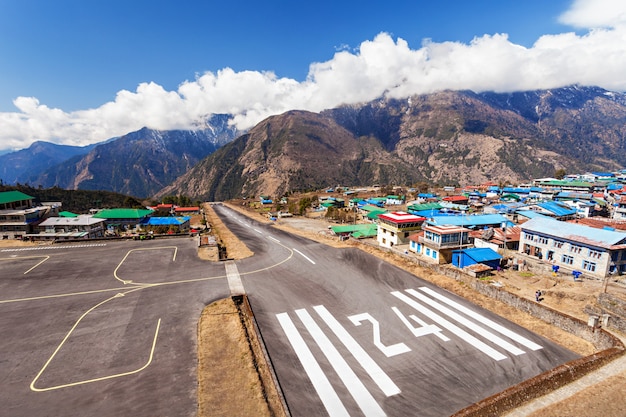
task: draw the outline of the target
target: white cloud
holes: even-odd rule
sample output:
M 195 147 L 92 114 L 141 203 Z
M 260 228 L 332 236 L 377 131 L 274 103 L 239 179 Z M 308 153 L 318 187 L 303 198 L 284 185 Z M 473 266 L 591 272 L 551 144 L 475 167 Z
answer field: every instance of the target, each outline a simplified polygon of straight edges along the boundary
M 157 129 L 195 128 L 212 113 L 231 113 L 238 128 L 249 128 L 268 116 L 293 109 L 317 111 L 343 104 L 370 100 L 385 95 L 398 98 L 446 89 L 492 90 L 501 92 L 550 88 L 573 84 L 594 85 L 617 91 L 626 91 L 626 29 L 625 18 L 626 2 L 605 0 L 578 0 L 560 19 L 574 26 L 593 28 L 584 34 L 568 33 L 541 36 L 530 49 L 510 42 L 506 34 L 479 36 L 469 43 L 424 41 L 418 49 L 411 49 L 407 41 L 382 33 L 372 40 L 364 41 L 355 51 L 340 49 L 329 61 L 311 64 L 307 80 L 300 82 L 286 78 L 279 78 L 272 72 L 244 71 L 236 72 L 229 68 L 197 75 L 196 79 L 183 82 L 176 91 L 168 91 L 154 83 L 141 83 L 134 92 L 124 90 L 119 92 L 114 100 L 94 109 L 71 112 L 50 108 L 31 97 L 18 97 L 14 102 L 18 112 L 0 113 L 0 149 L 28 147 L 35 139 L 67 144 L 84 145 L 124 134 L 145 126 Z
M 622 0 L 575 0 L 571 8 L 561 15 L 559 19 L 562 23 L 576 27 L 583 28 L 597 28 L 606 27 L 611 28 L 619 26 L 623 26 L 626 22 L 626 3 Z

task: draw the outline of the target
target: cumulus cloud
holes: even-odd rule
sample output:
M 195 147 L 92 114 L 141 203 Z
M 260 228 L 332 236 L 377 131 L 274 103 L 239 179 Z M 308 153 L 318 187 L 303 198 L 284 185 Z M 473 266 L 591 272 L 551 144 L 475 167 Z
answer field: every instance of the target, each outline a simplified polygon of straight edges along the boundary
M 31 97 L 19 97 L 13 101 L 18 111 L 0 114 L 0 148 L 24 148 L 36 140 L 75 145 L 85 145 L 121 135 L 145 126 L 156 129 L 191 129 L 200 127 L 210 114 L 227 113 L 234 115 L 233 122 L 241 129 L 249 128 L 266 117 L 293 109 L 318 111 L 344 104 L 367 101 L 383 96 L 399 98 L 447 89 L 463 89 L 505 92 L 559 87 L 572 84 L 593 85 L 617 91 L 626 91 L 626 3 L 621 0 L 578 0 L 559 18 L 563 23 L 588 29 L 584 34 L 568 33 L 542 36 L 529 48 L 512 43 L 506 34 L 485 35 L 474 39 L 469 43 L 424 41 L 418 48 L 411 48 L 405 40 L 382 33 L 353 50 L 339 48 L 331 60 L 311 64 L 307 78 L 303 81 L 277 77 L 273 72 L 246 71 L 236 72 L 229 68 L 197 75 L 195 79 L 183 82 L 174 92 L 154 83 L 141 83 L 135 91 L 120 90 L 114 100 L 97 108 L 72 112 L 50 108 Z
M 617 27 L 626 23 L 626 3 L 622 0 L 576 0 L 570 9 L 561 15 L 559 19 L 562 23 L 576 27 L 583 28 Z

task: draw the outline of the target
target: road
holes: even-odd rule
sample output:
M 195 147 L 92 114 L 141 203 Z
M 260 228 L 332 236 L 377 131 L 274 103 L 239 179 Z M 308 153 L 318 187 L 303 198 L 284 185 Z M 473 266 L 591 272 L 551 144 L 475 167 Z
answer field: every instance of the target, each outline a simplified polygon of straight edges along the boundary
M 356 249 L 336 249 L 262 225 L 225 208 L 216 207 L 227 227 L 255 251 L 255 257 L 237 263 L 239 274 L 248 295 L 291 413 L 295 416 L 362 416 L 390 415 L 447 416 L 475 402 L 579 356 L 524 329 L 404 271 Z M 259 267 L 257 258 L 263 259 L 263 267 Z
M 21 250 L 0 250 L 0 388 L 1 416 L 193 416 L 196 412 L 196 323 L 204 306 L 243 288 L 247 293 L 292 416 L 390 415 L 445 416 L 476 401 L 572 359 L 577 355 L 357 249 L 334 249 L 254 221 L 222 206 L 214 207 L 230 230 L 243 240 L 256 255 L 243 260 L 214 263 L 198 260 L 194 238 L 59 245 Z

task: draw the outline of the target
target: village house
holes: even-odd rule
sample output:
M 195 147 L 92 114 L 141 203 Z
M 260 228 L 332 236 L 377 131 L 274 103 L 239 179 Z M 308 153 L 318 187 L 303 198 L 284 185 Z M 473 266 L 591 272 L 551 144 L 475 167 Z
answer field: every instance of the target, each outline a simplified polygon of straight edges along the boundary
M 78 215 L 70 216 L 66 215 L 61 217 L 50 217 L 46 219 L 37 226 L 38 232 L 25 235 L 32 240 L 64 240 L 87 239 L 99 238 L 104 236 L 105 228 L 105 219 L 94 218 L 92 215 Z
M 146 219 L 150 217 L 153 213 L 153 210 L 145 209 L 113 208 L 115 209 L 104 209 L 99 211 L 93 215 L 94 218 L 105 219 L 105 223 L 109 231 L 116 230 L 122 230 L 122 231 L 131 229 L 140 228 L 140 224 Z
M 391 247 L 395 245 L 407 244 L 409 241 L 409 235 L 414 232 L 420 229 L 425 218 L 414 215 L 406 212 L 399 211 L 397 212 L 384 213 L 378 215 L 378 221 L 377 240 L 379 245 L 385 247 Z
M 512 227 L 498 228 L 493 228 L 493 227 L 470 232 L 470 236 L 473 240 L 474 246 L 477 248 L 489 248 L 497 252 L 502 252 L 505 250 L 518 251 L 521 229 L 519 226 L 510 226 Z
M 450 263 L 452 260 L 452 252 L 455 250 L 471 247 L 472 245 L 469 239 L 470 229 L 460 226 L 445 224 L 447 225 L 428 225 L 424 224 L 422 227 L 422 232 L 411 235 L 409 250 L 423 256 L 426 260 L 440 264 Z
M 519 252 L 553 264 L 570 271 L 580 271 L 583 275 L 599 278 L 603 278 L 611 274 L 621 274 L 626 273 L 626 232 L 594 228 L 574 223 L 567 223 L 548 218 L 534 218 L 521 225 L 522 232 L 520 238 Z
M 26 234 L 33 233 L 37 225 L 48 216 L 54 208 L 50 206 L 34 206 L 33 202 L 34 198 L 26 194 L 19 191 L 7 191 L 5 192 L 0 192 L 0 231 L 2 239 L 17 238 L 23 238 Z

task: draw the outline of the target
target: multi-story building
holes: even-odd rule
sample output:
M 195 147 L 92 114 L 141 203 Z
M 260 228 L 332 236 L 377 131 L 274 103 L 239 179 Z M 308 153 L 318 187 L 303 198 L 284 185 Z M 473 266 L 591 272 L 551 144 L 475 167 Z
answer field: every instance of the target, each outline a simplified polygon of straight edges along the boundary
M 418 230 L 420 230 L 423 223 L 426 219 L 406 212 L 399 211 L 389 213 L 379 214 L 378 219 L 377 240 L 380 246 L 387 247 L 391 247 L 395 245 L 406 244 L 409 242 L 409 235 Z
M 35 226 L 46 217 L 50 210 L 50 207 L 35 207 L 33 204 L 34 197 L 29 196 L 19 191 L 7 191 L 5 192 L 0 192 L 0 233 L 3 239 L 16 238 L 23 238 L 27 233 L 32 233 Z
M 613 214 L 613 218 L 617 220 L 626 220 L 626 195 L 621 195 L 616 207 L 614 209 Z
M 570 271 L 579 271 L 586 275 L 598 278 L 603 278 L 611 274 L 621 274 L 626 273 L 626 232 L 620 231 L 594 228 L 574 223 L 567 223 L 548 218 L 534 218 L 520 225 L 522 232 L 520 238 L 519 251 Z
M 28 237 L 34 240 L 59 240 L 86 239 L 103 237 L 105 232 L 105 220 L 88 215 L 79 215 L 75 217 L 49 217 L 38 225 L 40 232 L 36 234 L 29 234 Z
M 422 232 L 411 236 L 410 250 L 418 254 L 423 256 L 428 260 L 439 264 L 450 263 L 452 260 L 452 251 L 462 249 L 472 246 L 469 237 L 470 230 L 461 226 L 451 225 L 442 225 L 438 226 L 432 225 L 424 225 Z

